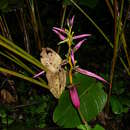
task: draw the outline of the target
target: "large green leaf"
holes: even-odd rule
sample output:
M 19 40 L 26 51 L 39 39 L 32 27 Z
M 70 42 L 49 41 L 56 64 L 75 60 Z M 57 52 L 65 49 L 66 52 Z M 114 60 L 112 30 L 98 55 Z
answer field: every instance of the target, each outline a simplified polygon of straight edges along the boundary
M 105 105 L 107 98 L 107 96 L 103 89 L 102 90 L 103 85 L 100 83 L 95 81 L 94 79 L 90 78 L 87 77 L 78 73 L 74 76 L 73 81 L 76 84 L 78 84 L 78 88 L 77 88 L 80 99 L 80 109 L 86 120 L 89 121 L 91 120 L 98 115 L 99 112 L 101 112 Z M 73 106 L 70 100 L 69 93 L 67 89 L 62 95 L 56 108 L 54 112 L 53 117 L 54 122 L 58 124 L 60 126 L 67 128 L 72 128 L 77 126 L 81 124 L 81 121 L 79 116 L 76 110 Z

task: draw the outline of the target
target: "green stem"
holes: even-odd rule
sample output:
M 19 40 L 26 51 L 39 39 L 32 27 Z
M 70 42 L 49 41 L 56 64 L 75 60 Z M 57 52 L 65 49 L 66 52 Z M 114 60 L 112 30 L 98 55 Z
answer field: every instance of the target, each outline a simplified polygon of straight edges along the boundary
M 83 115 L 80 110 L 81 109 L 77 109 L 80 117 L 81 119 L 81 120 L 85 126 L 87 130 L 89 130 L 90 127 L 89 126 Z
M 125 69 L 129 76 L 130 76 L 130 72 L 128 68 L 121 57 L 120 56 L 120 60 Z
M 113 10 L 109 1 L 110 0 L 105 0 L 106 3 L 110 12 L 112 16 L 113 18 L 114 16 Z
M 61 28 L 63 28 L 65 17 L 67 6 L 65 5 L 63 5 L 63 13 L 61 23 Z
M 111 93 L 112 89 L 111 91 L 112 87 L 112 82 L 113 80 L 115 67 L 117 58 L 118 47 L 120 32 L 120 25 L 122 17 L 123 12 L 124 0 L 122 0 L 121 7 L 121 9 L 119 19 L 118 18 L 118 12 L 117 8 L 118 10 L 118 5 L 117 0 L 114 0 L 114 50 L 113 54 L 112 65 L 110 75 L 110 87 L 108 97 L 106 108 L 107 115 L 109 112 L 109 105 Z
M 61 28 L 63 28 L 65 17 L 67 6 L 63 4 L 62 6 L 63 10 L 63 11 L 61 22 L 61 26 L 60 24 Z M 58 46 L 58 50 L 57 53 L 59 53 L 61 48 L 61 46 Z
M 125 21 L 123 27 L 122 26 L 122 21 L 120 21 L 119 28 L 120 28 L 120 32 L 121 40 L 123 44 L 124 49 L 126 56 L 129 68 L 130 69 L 130 61 L 127 50 L 127 46 L 125 38 L 124 29 L 126 22 L 126 20 L 128 16 L 127 17 L 126 15 Z M 113 12 L 113 10 L 111 10 L 112 8 L 109 1 L 107 0 L 105 0 L 108 7 L 111 13 L 112 17 L 114 17 Z M 130 74 L 130 70 L 129 70 L 128 70 L 126 65 L 121 57 L 119 57 L 122 64 L 126 70 L 128 74 L 129 76 Z M 127 16 L 128 14 L 129 10 L 130 6 L 129 6 L 127 11 Z

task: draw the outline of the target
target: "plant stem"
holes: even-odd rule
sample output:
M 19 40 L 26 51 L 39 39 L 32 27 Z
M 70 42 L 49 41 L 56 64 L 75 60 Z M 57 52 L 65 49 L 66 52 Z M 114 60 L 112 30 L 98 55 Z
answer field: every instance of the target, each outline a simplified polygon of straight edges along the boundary
M 41 51 L 41 41 L 39 35 L 38 25 L 36 17 L 36 16 L 35 12 L 36 14 L 34 3 L 35 5 L 34 0 L 26 0 L 30 14 L 31 18 L 32 25 L 34 30 L 34 34 L 35 40 L 37 44 L 38 49 Z
M 80 110 L 81 109 L 77 109 L 80 116 L 81 120 L 87 129 L 88 130 L 89 130 L 89 126 L 83 115 Z
M 106 113 L 109 114 L 109 105 L 111 94 L 112 89 L 111 91 L 112 87 L 112 82 L 114 74 L 115 67 L 117 55 L 118 48 L 117 35 L 117 23 L 120 21 L 117 21 L 117 13 L 118 15 L 117 8 L 118 8 L 117 4 L 117 0 L 114 0 L 114 48 L 112 62 L 110 74 L 110 84 L 108 96 L 106 108 Z
M 61 28 L 63 28 L 65 17 L 67 6 L 68 5 L 63 5 L 63 13 L 61 23 Z
M 73 67 L 71 59 L 71 48 L 72 42 L 72 38 L 71 34 L 70 35 L 69 33 L 68 40 L 69 38 L 68 43 L 68 62 L 70 66 L 69 73 L 70 84 L 71 86 L 73 81 L 72 80 L 72 73 Z M 71 33 L 71 29 L 70 28 L 70 33 Z
M 62 6 L 63 10 L 62 19 L 61 18 L 61 23 L 60 27 L 63 28 L 65 17 L 67 7 L 68 6 L 63 4 Z M 58 50 L 57 53 L 59 53 L 61 48 L 61 46 L 58 46 Z
M 110 0 L 105 0 L 106 3 L 110 12 L 112 16 L 113 18 L 114 16 L 114 15 L 112 7 L 109 1 Z
M 125 38 L 124 29 L 126 23 L 126 19 L 128 16 L 126 16 L 125 21 L 123 27 L 122 26 L 122 21 L 120 21 L 119 28 L 120 28 L 120 32 L 121 40 L 123 45 L 127 60 L 129 68 L 129 70 L 121 57 L 119 57 L 122 64 L 126 70 L 129 76 L 130 74 L 130 61 L 127 50 L 127 46 Z M 105 0 L 108 7 L 110 11 L 113 18 L 114 18 L 113 11 L 112 9 L 111 11 L 112 8 L 109 1 L 107 0 Z M 129 6 L 127 11 L 127 15 L 128 15 L 128 13 L 130 6 Z
M 120 32 L 120 26 L 119 26 L 121 22 L 122 15 L 124 3 L 124 0 L 122 0 L 121 7 L 121 9 L 119 18 L 118 20 L 118 16 L 117 18 L 119 12 L 118 11 L 118 5 L 117 0 L 114 0 L 114 50 L 113 54 L 112 65 L 110 75 L 110 84 L 108 98 L 106 108 L 106 112 L 108 115 L 109 111 L 109 105 L 111 93 L 112 89 L 111 91 L 112 87 L 112 82 L 113 80 L 115 67 L 117 58 L 118 47 Z
M 28 53 L 30 54 L 30 41 L 27 30 L 25 23 L 23 11 L 23 9 L 20 9 L 20 17 L 21 21 L 20 19 L 21 23 L 22 28 L 21 28 L 24 34 L 24 41 L 25 47 Z M 19 18 L 17 14 L 18 20 Z

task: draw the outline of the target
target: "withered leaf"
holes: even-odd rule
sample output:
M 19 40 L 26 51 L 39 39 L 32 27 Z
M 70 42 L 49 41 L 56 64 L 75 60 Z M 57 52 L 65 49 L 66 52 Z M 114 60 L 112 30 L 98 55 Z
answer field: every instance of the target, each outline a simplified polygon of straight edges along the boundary
M 42 55 L 41 59 L 41 63 L 49 70 L 46 73 L 46 77 L 48 81 L 48 84 L 50 92 L 52 93 L 54 97 L 58 99 L 58 97 L 59 99 L 61 95 L 65 88 L 66 82 L 66 72 L 61 66 L 62 60 L 60 56 L 54 51 L 50 48 L 42 48 L 41 57 Z

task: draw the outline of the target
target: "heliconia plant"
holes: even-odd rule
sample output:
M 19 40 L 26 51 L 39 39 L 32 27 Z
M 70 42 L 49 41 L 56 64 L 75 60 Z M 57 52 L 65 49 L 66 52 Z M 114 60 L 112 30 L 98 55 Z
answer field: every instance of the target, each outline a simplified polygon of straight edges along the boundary
M 74 56 L 74 52 L 75 54 L 84 42 L 85 44 L 86 38 L 87 37 L 91 36 L 91 34 L 84 34 L 78 35 L 74 35 L 74 31 L 73 33 L 72 29 L 74 21 L 74 15 L 72 18 L 67 21 L 68 29 L 65 28 L 61 28 L 53 27 L 53 31 L 58 35 L 61 40 L 62 41 L 58 43 L 60 44 L 67 43 L 68 47 L 67 61 L 68 61 L 69 66 L 70 66 L 68 71 L 69 73 L 69 90 L 70 98 L 74 107 L 79 111 L 79 115 L 82 117 L 83 117 L 81 112 L 80 111 L 80 99 L 78 95 L 77 88 L 75 84 L 73 84 L 73 74 L 74 72 L 78 72 L 84 75 L 95 78 L 105 83 L 109 83 L 107 81 L 100 76 L 98 76 L 98 75 L 87 70 L 85 70 L 77 66 L 76 63 Z M 79 39 L 81 40 L 73 47 L 73 40 L 76 40 Z M 82 120 L 83 122 L 88 129 L 88 125 L 87 122 L 83 119 Z
M 105 83 L 109 83 L 107 81 L 100 76 L 98 76 L 98 75 L 87 70 L 85 70 L 77 66 L 76 67 L 76 62 L 74 56 L 74 54 L 81 46 L 86 40 L 86 36 L 87 37 L 91 36 L 91 34 L 83 34 L 74 36 L 73 37 L 74 33 L 72 30 L 73 25 L 74 21 L 74 17 L 76 16 L 74 16 L 69 20 L 67 21 L 68 29 L 64 28 L 53 27 L 53 31 L 58 35 L 61 40 L 60 44 L 61 43 L 66 43 L 67 41 L 68 47 L 68 55 L 67 59 L 70 66 L 69 72 L 70 86 L 72 87 L 69 87 L 70 96 L 73 104 L 76 109 L 79 109 L 80 105 L 80 101 L 78 95 L 77 90 L 75 85 L 73 85 L 72 76 L 72 70 L 76 70 L 75 71 L 85 75 L 91 77 L 95 78 Z M 75 39 L 81 39 L 83 40 L 80 40 L 73 48 L 72 46 L 73 40 L 77 40 Z M 39 73 L 35 75 L 34 74 L 34 78 L 38 77 L 39 76 L 45 72 L 43 71 Z M 82 39 L 83 37 L 84 39 Z
M 81 69 L 80 67 L 76 67 L 76 63 L 75 61 L 74 54 L 86 40 L 86 36 L 87 37 L 91 36 L 91 34 L 83 34 L 74 36 L 73 37 L 74 33 L 72 30 L 73 25 L 74 21 L 74 16 L 69 20 L 67 21 L 68 29 L 53 27 L 53 31 L 57 34 L 62 41 L 59 43 L 63 43 L 67 42 L 68 46 L 68 62 L 70 66 L 69 75 L 70 81 L 70 85 L 72 85 L 72 89 L 71 86 L 69 90 L 70 92 L 71 99 L 73 103 L 76 108 L 79 108 L 79 105 L 76 104 L 80 104 L 79 101 L 79 100 L 76 88 L 71 84 L 73 84 L 72 81 L 72 70 L 74 70 L 78 72 L 87 76 L 89 76 L 97 79 L 100 80 L 105 83 L 109 83 L 106 80 L 96 74 L 93 73 L 87 70 Z M 83 40 L 80 40 L 73 48 L 72 46 L 73 40 L 78 40 L 76 39 L 81 39 Z M 82 39 L 83 37 L 84 39 Z

